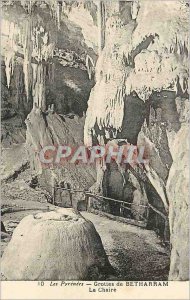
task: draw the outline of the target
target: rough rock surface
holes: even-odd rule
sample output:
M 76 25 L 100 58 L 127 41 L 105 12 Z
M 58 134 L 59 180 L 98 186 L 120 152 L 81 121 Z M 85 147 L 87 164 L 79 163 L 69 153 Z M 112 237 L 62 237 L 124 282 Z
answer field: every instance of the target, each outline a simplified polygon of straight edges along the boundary
M 134 133 L 133 140 L 126 135 L 125 131 L 133 132 L 130 129 L 139 123 L 137 144 L 149 148 L 149 165 L 144 166 L 145 190 L 149 203 L 162 213 L 156 215 L 155 227 L 161 229 L 164 233 L 169 230 L 167 216 L 169 211 L 172 250 L 171 259 L 170 280 L 179 279 L 185 281 L 188 277 L 188 224 L 187 220 L 188 210 L 187 198 L 188 192 L 187 174 L 188 166 L 187 158 L 188 148 L 185 143 L 185 137 L 184 120 L 179 119 L 180 110 L 184 110 L 184 118 L 188 113 L 188 109 L 184 104 L 188 95 L 187 81 L 188 67 L 187 59 L 188 55 L 188 5 L 186 1 L 176 1 L 172 3 L 165 1 L 165 5 L 160 5 L 158 0 L 156 4 L 143 1 L 134 1 L 132 6 L 138 4 L 136 12 L 132 9 L 132 15 L 123 22 L 121 7 L 116 8 L 117 12 L 112 13 L 106 21 L 106 36 L 105 45 L 97 61 L 96 68 L 96 83 L 90 94 L 84 131 L 84 140 L 87 145 L 91 145 L 94 141 L 105 144 L 111 139 L 126 139 L 126 142 L 136 143 Z M 142 109 L 134 108 L 131 113 L 133 117 L 130 124 L 130 118 L 126 118 L 126 112 L 131 109 L 125 95 L 144 101 L 144 105 L 141 105 Z M 97 168 L 97 181 L 94 186 L 103 183 L 99 178 L 104 176 L 103 168 Z M 135 116 L 136 110 L 144 119 L 144 125 Z M 134 200 L 143 199 L 142 195 L 135 191 Z M 166 29 L 162 27 L 167 23 L 171 25 Z M 142 183 L 141 176 L 137 176 L 138 181 Z M 161 214 L 165 217 L 160 221 Z M 181 97 L 181 101 L 176 100 Z
M 110 266 L 101 241 L 100 237 L 92 223 L 70 209 L 57 209 L 59 210 L 45 213 L 39 213 L 35 215 L 29 215 L 22 220 L 14 232 L 11 240 L 3 255 L 1 267 L 2 273 L 8 280 L 83 280 L 92 276 L 93 279 L 97 279 L 99 275 L 107 270 Z
M 170 148 L 173 160 L 173 163 L 170 170 L 166 188 L 168 196 L 170 203 L 169 218 L 170 222 L 171 240 L 172 247 L 171 258 L 170 270 L 169 277 L 170 280 L 188 280 L 189 276 L 189 125 L 187 122 L 189 118 L 189 101 L 184 99 L 181 101 L 181 105 L 178 106 L 177 105 L 181 123 L 181 127 L 170 143 L 171 147 Z M 181 100 L 178 98 L 177 102 Z
M 179 134 L 182 138 L 185 143 L 185 145 L 188 140 L 189 128 L 182 128 L 177 135 L 175 140 L 178 151 L 174 155 L 174 161 L 172 166 L 170 172 L 167 185 L 167 192 L 169 196 L 170 200 L 170 211 L 169 215 L 170 223 L 170 228 L 172 237 L 171 240 L 172 246 L 170 271 L 169 278 L 172 280 L 188 280 L 189 276 L 189 264 L 188 260 L 189 254 L 189 239 L 188 241 L 189 233 L 189 217 L 188 213 L 189 201 L 188 197 L 189 183 L 189 178 L 188 165 L 189 161 L 188 152 L 184 151 L 184 144 L 179 143 Z
M 42 164 L 39 158 L 38 152 L 45 146 L 54 145 L 52 146 L 61 145 L 68 145 L 74 149 L 82 144 L 83 136 L 83 130 L 84 118 L 80 118 L 76 116 L 70 117 L 64 117 L 52 112 L 43 113 L 40 109 L 34 108 L 28 116 L 26 121 L 27 127 L 27 135 L 26 142 L 29 153 L 31 167 L 34 171 L 40 177 L 39 181 L 44 188 L 50 192 L 52 192 L 52 187 L 57 184 L 74 189 L 89 189 L 89 187 L 93 185 L 96 175 L 95 169 L 93 165 L 79 163 L 79 164 L 70 163 L 70 161 L 63 160 L 58 163 L 46 164 Z M 73 205 L 77 204 L 78 201 L 85 198 L 83 193 L 76 193 L 73 197 Z M 64 200 L 65 196 L 56 194 L 57 201 Z

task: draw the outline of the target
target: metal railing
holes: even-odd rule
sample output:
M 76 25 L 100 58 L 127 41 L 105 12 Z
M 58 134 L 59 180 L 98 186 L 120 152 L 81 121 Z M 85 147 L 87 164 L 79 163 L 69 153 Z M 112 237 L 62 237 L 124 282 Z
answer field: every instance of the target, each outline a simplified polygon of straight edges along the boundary
M 89 201 L 90 197 L 93 198 L 97 199 L 100 201 L 109 201 L 117 203 L 121 204 L 120 205 L 120 211 L 122 210 L 126 210 L 130 211 L 132 210 L 132 206 L 140 207 L 145 209 L 145 211 L 143 215 L 139 214 L 139 216 L 142 220 L 147 221 L 149 210 L 150 209 L 151 209 L 160 216 L 166 221 L 168 217 L 162 212 L 158 209 L 153 206 L 152 204 L 148 203 L 146 204 L 148 205 L 137 204 L 123 200 L 116 199 L 101 195 L 95 194 L 91 192 L 86 190 L 74 189 L 62 187 L 56 185 L 54 186 L 53 187 L 53 197 L 52 204 L 54 205 L 56 204 L 55 197 L 56 190 L 59 190 L 68 191 L 70 196 L 71 207 L 73 207 L 73 199 L 72 195 L 75 193 L 83 193 L 85 196 L 84 202 L 86 199 L 86 210 L 88 210 L 89 205 Z M 127 205 L 131 206 L 129 207 L 125 206 Z M 61 204 L 61 202 L 57 203 L 60 204 Z M 146 217 L 143 216 L 145 215 Z
M 169 222 L 168 221 L 168 216 L 155 207 L 151 204 L 147 202 L 147 205 L 139 204 L 134 203 L 123 200 L 116 199 L 109 197 L 97 194 L 95 194 L 90 191 L 83 189 L 74 189 L 67 187 L 63 187 L 56 185 L 48 185 L 52 190 L 52 197 L 50 202 L 55 206 L 57 205 L 63 207 L 64 207 L 64 198 L 61 194 L 59 198 L 60 201 L 56 201 L 57 196 L 56 193 L 57 190 L 66 191 L 69 193 L 70 202 L 70 206 L 78 210 L 77 204 L 82 201 L 84 201 L 86 205 L 86 209 L 84 210 L 94 213 L 104 214 L 106 216 L 113 216 L 117 220 L 127 222 L 134 225 L 146 227 L 148 222 L 149 210 L 153 210 L 157 214 L 164 219 L 165 223 Z M 106 211 L 98 210 L 94 209 L 91 205 L 91 198 L 104 202 L 105 205 L 107 201 L 116 203 L 120 205 L 119 210 L 120 214 L 116 215 L 112 212 L 107 213 Z M 25 208 L 11 208 L 1 208 L 1 213 L 2 215 L 6 213 L 14 212 L 22 210 L 43 210 L 40 208 L 33 208 L 29 209 Z M 84 193 L 84 199 L 77 201 L 73 204 L 73 193 Z M 143 209 L 143 215 L 137 209 L 135 214 L 138 214 L 138 221 L 133 217 L 134 207 L 139 207 Z M 32 183 L 31 187 L 37 187 L 47 189 L 47 185 L 43 186 L 36 183 L 36 184 Z M 132 212 L 130 220 L 123 212 L 126 210 Z M 144 225 L 142 224 L 144 221 Z M 133 212 L 132 211 L 133 206 Z M 46 210 L 48 209 L 43 209 Z

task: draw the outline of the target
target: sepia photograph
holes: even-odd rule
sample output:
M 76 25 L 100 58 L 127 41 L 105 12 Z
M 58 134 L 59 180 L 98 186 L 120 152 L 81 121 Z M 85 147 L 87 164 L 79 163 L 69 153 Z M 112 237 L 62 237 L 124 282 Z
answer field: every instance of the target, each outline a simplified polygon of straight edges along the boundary
M 2 0 L 1 4 L 1 281 L 2 285 L 30 282 L 42 290 L 48 286 L 56 291 L 56 287 L 70 289 L 74 288 L 85 289 L 89 298 L 93 295 L 94 299 L 128 299 L 127 288 L 161 288 L 162 292 L 175 282 L 179 284 L 189 283 L 189 91 L 188 87 L 189 73 L 189 1 L 183 0 L 40 0 Z M 75 289 L 75 298 L 63 294 L 61 299 L 83 299 Z M 168 299 L 185 299 L 180 291 L 175 295 Z M 126 291 L 121 297 L 118 290 L 123 287 Z M 158 293 L 150 299 L 161 299 Z

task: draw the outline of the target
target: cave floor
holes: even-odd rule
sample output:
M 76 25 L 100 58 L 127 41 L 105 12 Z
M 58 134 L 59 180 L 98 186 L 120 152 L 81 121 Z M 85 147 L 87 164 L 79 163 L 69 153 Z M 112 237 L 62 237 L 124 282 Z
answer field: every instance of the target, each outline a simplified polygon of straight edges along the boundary
M 147 230 L 142 228 L 117 222 L 100 216 L 85 212 L 81 212 L 85 218 L 90 220 L 95 226 L 101 238 L 110 262 L 115 269 L 117 274 L 115 280 L 140 281 L 157 281 L 167 280 L 169 269 L 169 251 L 164 247 L 154 231 Z
M 86 212 L 82 212 L 82 214 L 85 218 L 90 220 L 95 226 L 101 238 L 107 255 L 111 264 L 116 271 L 116 275 L 110 277 L 108 280 L 147 281 L 157 281 L 167 280 L 169 269 L 169 251 L 161 245 L 161 242 L 154 232 L 130 225 L 128 225 L 114 221 Z M 27 215 L 34 213 L 37 213 L 37 210 L 32 210 L 26 211 L 5 214 L 2 219 L 9 234 L 12 234 L 14 230 L 19 223 L 21 219 Z M 10 239 L 9 237 L 2 238 L 1 243 L 1 255 L 2 255 Z M 28 203 L 31 208 L 35 206 L 40 210 L 46 207 L 38 202 L 30 201 Z
M 86 212 L 82 212 L 82 215 L 93 223 L 101 238 L 107 255 L 111 264 L 116 271 L 116 275 L 115 275 L 106 279 L 111 280 L 146 281 L 167 280 L 169 270 L 170 254 L 168 249 L 163 244 L 154 231 L 144 229 L 139 227 L 117 222 L 98 215 Z M 30 172 L 26 170 L 26 171 L 22 173 L 14 180 L 1 185 L 1 208 L 12 207 L 13 209 L 23 207 L 27 210 L 22 211 L 7 213 L 2 216 L 2 220 L 10 237 L 2 236 L 1 241 L 1 255 L 2 255 L 7 245 L 14 230 L 23 217 L 51 207 L 52 205 L 47 202 L 47 195 L 43 190 L 30 188 L 27 183 L 27 177 L 30 177 Z

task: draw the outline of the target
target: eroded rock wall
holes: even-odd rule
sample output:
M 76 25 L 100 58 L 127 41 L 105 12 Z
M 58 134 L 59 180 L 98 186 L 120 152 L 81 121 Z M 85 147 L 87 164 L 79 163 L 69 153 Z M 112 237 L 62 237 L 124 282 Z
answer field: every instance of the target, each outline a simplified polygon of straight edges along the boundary
M 45 113 L 39 108 L 33 108 L 33 109 L 26 119 L 27 132 L 26 137 L 26 143 L 30 163 L 30 167 L 38 177 L 39 184 L 49 192 L 53 197 L 53 188 L 56 186 L 82 190 L 85 189 L 89 189 L 95 181 L 96 176 L 96 172 L 93 165 L 78 163 L 72 163 L 68 160 L 63 160 L 56 163 L 55 160 L 57 154 L 58 146 L 67 145 L 71 147 L 72 151 L 76 150 L 78 146 L 82 144 L 83 138 L 84 117 L 82 118 L 76 116 L 66 117 L 50 111 Z M 85 197 L 83 193 L 73 193 L 73 204 L 71 201 L 68 192 L 66 191 L 55 190 L 55 202 L 59 205 L 63 205 L 62 201 L 66 201 L 65 206 L 69 207 L 73 206 L 77 209 L 77 205 L 80 200 L 85 200 Z M 55 147 L 55 151 L 50 151 L 50 158 L 52 158 L 52 162 L 47 164 L 40 160 L 40 151 L 46 148 L 46 146 Z
M 125 187 L 128 189 L 127 197 L 131 202 L 146 201 L 155 209 L 151 215 L 150 224 L 154 218 L 152 226 L 161 230 L 167 241 L 170 239 L 172 251 L 171 256 L 170 280 L 188 280 L 188 226 L 187 222 L 188 210 L 188 204 L 187 200 L 188 194 L 188 164 L 187 160 L 188 148 L 184 142 L 187 138 L 187 120 L 188 110 L 187 106 L 188 90 L 188 18 L 189 14 L 187 1 L 165 1 L 164 6 L 159 0 L 155 3 L 149 3 L 145 1 L 135 1 L 126 5 L 114 5 L 108 12 L 105 31 L 105 45 L 98 59 L 96 66 L 96 83 L 90 94 L 84 131 L 84 141 L 88 146 L 94 143 L 107 144 L 110 140 L 128 142 L 140 146 L 144 145 L 147 150 L 149 162 L 143 169 L 139 165 L 133 171 L 127 168 L 122 172 L 117 168 L 107 168 L 99 166 L 97 170 L 98 174 L 97 185 L 107 184 L 107 189 L 94 185 L 95 191 L 123 198 Z M 136 180 L 132 180 L 134 191 L 129 187 L 129 179 L 133 174 Z M 169 217 L 171 240 L 168 233 L 168 212 Z M 179 114 L 183 111 L 183 119 Z M 111 208 L 117 211 L 119 207 Z M 115 184 L 113 177 L 117 177 Z M 167 30 L 163 27 L 168 24 Z M 135 181 L 139 182 L 135 187 Z M 134 105 L 133 109 L 130 100 Z M 180 186 L 182 191 L 180 195 Z
M 189 100 L 177 98 L 177 106 L 181 123 L 181 127 L 177 133 L 172 138 L 170 151 L 172 156 L 173 162 L 170 169 L 166 187 L 170 207 L 169 214 L 171 237 L 171 243 L 172 247 L 171 254 L 171 261 L 169 279 L 174 280 L 188 280 L 189 276 L 189 238 L 189 122 L 188 124 L 189 116 Z

